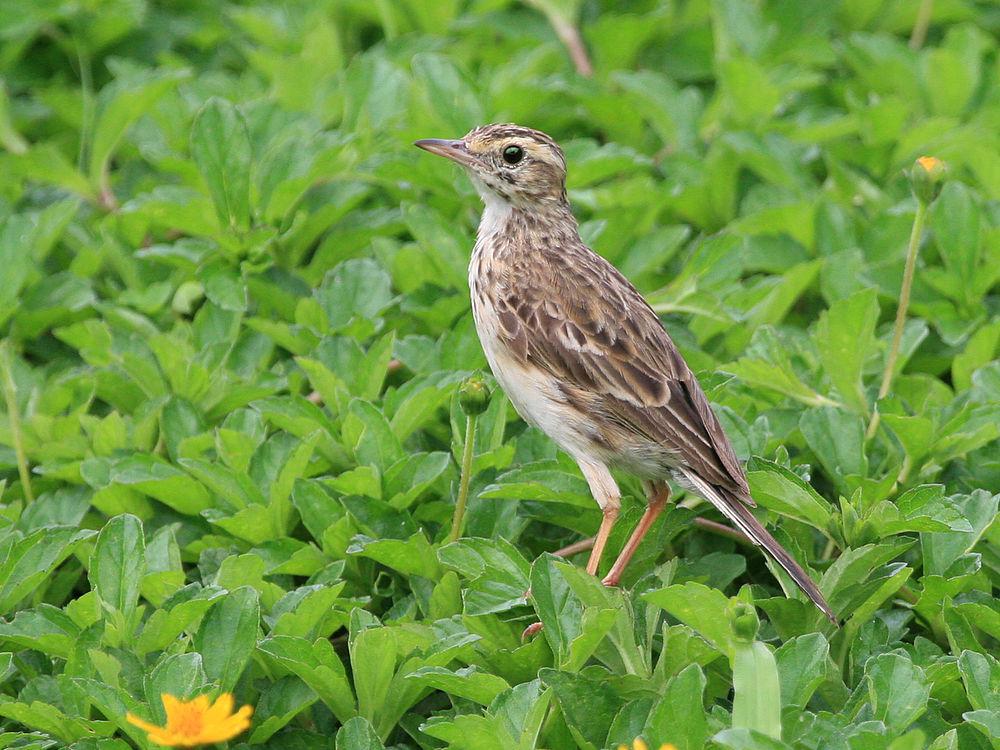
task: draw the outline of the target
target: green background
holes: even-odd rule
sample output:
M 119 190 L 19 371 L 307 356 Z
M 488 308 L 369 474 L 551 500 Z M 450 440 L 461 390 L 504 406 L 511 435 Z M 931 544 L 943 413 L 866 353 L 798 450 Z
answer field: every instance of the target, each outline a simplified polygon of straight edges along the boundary
M 160 692 L 186 697 L 228 689 L 256 708 L 253 726 L 232 747 L 312 748 L 609 748 L 640 735 L 655 746 L 851 750 L 1000 747 L 1000 605 L 1000 526 L 995 522 L 1000 488 L 1000 7 L 987 0 L 700 0 L 620 3 L 600 0 L 258 2 L 0 1 L 0 509 L 0 747 L 112 750 L 150 746 L 124 712 L 163 722 Z M 669 509 L 641 549 L 620 590 L 606 591 L 582 572 L 583 554 L 565 563 L 548 554 L 595 531 L 601 516 L 575 466 L 495 394 L 469 436 L 456 387 L 485 363 L 470 319 L 466 269 L 481 204 L 459 168 L 411 147 L 417 137 L 455 137 L 486 121 L 513 121 L 548 131 L 567 151 L 570 195 L 584 238 L 643 290 L 705 387 L 748 470 L 761 518 L 812 573 L 845 624 L 835 629 L 755 551 L 692 521 L 723 519 L 691 496 Z M 886 359 L 915 209 L 906 171 L 925 153 L 947 161 L 950 178 L 929 211 L 896 376 L 874 437 L 865 439 Z M 447 545 L 465 440 L 476 441 L 465 538 Z M 623 475 L 624 512 L 606 555 L 609 562 L 643 509 L 639 483 Z M 579 27 L 594 75 L 580 76 L 554 30 Z M 520 630 L 540 618 L 544 634 L 522 644 Z M 932 7 L 924 40 L 917 12 Z

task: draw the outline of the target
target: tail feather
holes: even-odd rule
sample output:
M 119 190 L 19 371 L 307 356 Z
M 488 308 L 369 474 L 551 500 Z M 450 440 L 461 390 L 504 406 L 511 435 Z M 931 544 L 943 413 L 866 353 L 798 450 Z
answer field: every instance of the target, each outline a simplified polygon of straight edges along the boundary
M 685 477 L 699 494 L 716 506 L 737 528 L 755 544 L 759 546 L 782 567 L 799 587 L 812 601 L 834 624 L 838 624 L 838 620 L 819 588 L 805 571 L 752 514 L 748 506 L 736 497 L 729 496 L 722 490 L 713 487 L 700 478 L 685 472 Z

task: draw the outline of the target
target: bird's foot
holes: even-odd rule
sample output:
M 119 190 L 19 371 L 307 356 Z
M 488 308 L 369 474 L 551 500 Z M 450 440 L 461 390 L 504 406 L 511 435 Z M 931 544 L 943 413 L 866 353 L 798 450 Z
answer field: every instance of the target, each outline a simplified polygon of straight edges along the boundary
M 544 626 L 542 622 L 536 622 L 526 627 L 521 636 L 521 641 L 526 641 L 534 636 L 538 633 L 543 630 Z

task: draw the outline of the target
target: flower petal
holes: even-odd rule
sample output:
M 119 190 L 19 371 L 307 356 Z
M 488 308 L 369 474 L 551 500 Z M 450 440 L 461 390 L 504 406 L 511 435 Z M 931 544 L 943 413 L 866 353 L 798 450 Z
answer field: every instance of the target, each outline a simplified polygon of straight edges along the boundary
M 234 696 L 230 693 L 222 693 L 208 709 L 205 713 L 204 718 L 205 725 L 210 726 L 216 722 L 224 720 L 232 714 L 234 702 Z
M 163 693 L 161 696 L 161 700 L 168 719 L 168 724 L 173 716 L 175 716 L 182 707 L 182 703 L 178 698 L 168 693 Z
M 126 713 L 126 720 L 146 732 L 156 732 L 163 731 L 163 728 L 148 722 L 130 713 Z

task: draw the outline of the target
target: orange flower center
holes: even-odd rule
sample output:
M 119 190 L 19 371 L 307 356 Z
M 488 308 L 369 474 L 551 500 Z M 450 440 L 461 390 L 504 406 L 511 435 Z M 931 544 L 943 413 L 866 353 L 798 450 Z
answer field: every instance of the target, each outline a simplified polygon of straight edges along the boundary
M 193 702 L 180 704 L 175 712 L 169 717 L 168 726 L 169 730 L 183 736 L 192 737 L 200 736 L 204 725 L 204 711 Z

